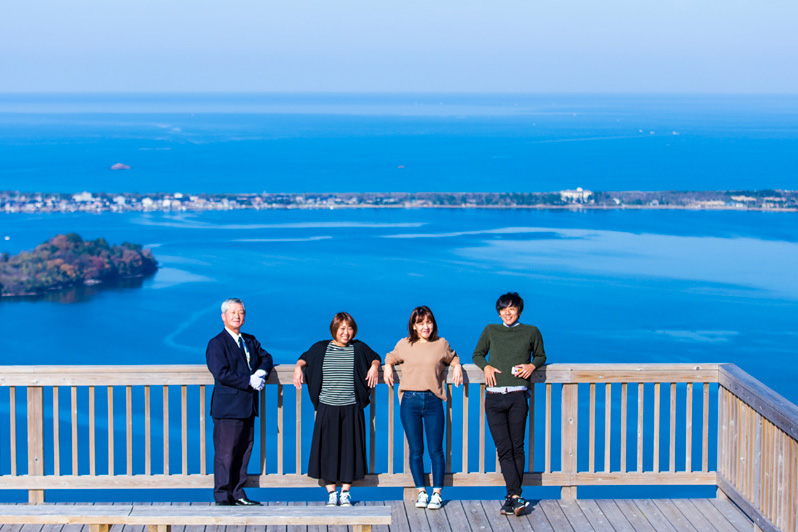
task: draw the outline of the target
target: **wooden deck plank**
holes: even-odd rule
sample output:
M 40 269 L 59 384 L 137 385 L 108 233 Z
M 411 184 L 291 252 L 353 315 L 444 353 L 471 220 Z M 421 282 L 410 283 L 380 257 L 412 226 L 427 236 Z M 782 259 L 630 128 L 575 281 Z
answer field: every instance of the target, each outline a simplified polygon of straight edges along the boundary
M 640 511 L 657 531 L 674 532 L 679 532 L 651 499 L 639 499 L 634 500 Z
M 469 522 L 472 531 L 491 531 L 492 529 L 491 524 L 484 510 L 480 501 L 472 500 L 462 500 L 461 502 L 466 516 Z
M 592 526 L 586 517 L 581 508 L 576 502 L 575 500 L 559 500 L 558 503 L 560 508 L 573 528 L 578 531 L 587 530 L 591 530 Z
M 695 506 L 691 503 L 689 499 L 672 499 L 673 502 L 678 509 L 690 522 L 698 532 L 714 532 L 717 530 L 710 521 L 701 514 Z
M 695 506 L 698 512 L 702 515 L 718 530 L 724 532 L 737 532 L 738 529 L 730 522 L 720 510 L 710 503 L 708 499 L 686 499 Z M 748 526 L 748 530 L 751 530 L 752 524 Z
M 515 532 L 511 524 L 508 516 L 501 515 L 497 509 L 495 501 L 491 500 L 481 500 L 480 503 L 487 518 L 490 521 L 493 531 L 498 532 Z M 515 516 L 511 516 L 511 520 L 517 520 Z M 456 532 L 460 531 L 452 531 Z
M 410 530 L 409 524 L 407 518 L 405 506 L 405 502 L 401 500 L 390 501 L 391 513 L 391 521 L 390 530 L 393 532 L 406 532 Z
M 436 510 L 428 510 L 426 512 L 426 516 L 430 527 L 432 531 L 450 532 L 451 528 L 445 514 L 442 509 Z M 451 532 L 459 532 L 459 530 L 455 530 Z
M 619 499 L 615 501 L 618 507 L 635 530 L 639 532 L 656 532 L 655 528 L 635 503 L 632 499 Z
M 404 505 L 408 523 L 408 530 L 415 532 L 430 532 L 430 528 L 425 514 L 426 510 L 422 508 L 416 508 L 413 501 L 405 501 Z
M 330 527 L 323 525 L 308 525 L 307 532 L 329 532 L 328 529 Z M 312 501 L 307 501 L 307 506 L 325 506 L 326 501 L 314 500 Z M 344 525 L 343 530 L 339 528 L 333 532 L 346 532 L 346 527 Z M 231 531 L 229 526 L 227 532 L 239 532 L 237 531 Z
M 753 522 L 729 499 L 708 499 L 709 503 L 716 507 L 733 526 L 740 532 L 748 532 L 752 530 L 753 526 Z
M 443 510 L 451 528 L 454 532 L 467 531 L 471 530 L 471 528 L 460 500 L 445 501 Z
M 287 525 L 270 525 L 266 527 L 266 532 L 287 532 Z M 270 501 L 267 503 L 263 503 L 273 507 L 284 507 L 288 504 L 284 501 Z M 187 530 L 184 532 L 203 532 L 199 530 L 191 531 Z M 173 527 L 172 532 L 175 532 Z M 248 530 L 247 532 L 253 532 Z
M 603 512 L 610 523 L 617 532 L 634 532 L 634 529 L 615 502 L 613 499 L 597 499 L 596 502 Z
M 589 499 L 578 499 L 576 502 L 579 506 L 593 529 L 598 532 L 614 532 L 614 529 L 611 525 L 601 509 L 598 505 L 595 500 Z
M 557 501 L 549 500 L 540 500 L 538 505 L 543 511 L 552 527 L 559 532 L 563 531 L 574 530 Z
M 653 502 L 675 529 L 681 532 L 694 532 L 696 529 L 690 522 L 678 509 L 671 499 L 655 499 Z
M 287 526 L 287 532 L 307 532 L 308 528 L 307 526 L 295 525 Z M 306 506 L 306 503 L 303 501 L 291 501 L 287 503 L 287 506 Z M 222 529 L 216 532 L 224 532 Z M 206 532 L 212 532 L 207 530 L 206 530 Z
M 390 506 L 390 501 L 365 501 L 363 504 L 367 506 Z M 372 525 L 372 532 L 390 532 L 390 528 L 389 525 Z M 270 526 L 268 532 L 272 532 Z

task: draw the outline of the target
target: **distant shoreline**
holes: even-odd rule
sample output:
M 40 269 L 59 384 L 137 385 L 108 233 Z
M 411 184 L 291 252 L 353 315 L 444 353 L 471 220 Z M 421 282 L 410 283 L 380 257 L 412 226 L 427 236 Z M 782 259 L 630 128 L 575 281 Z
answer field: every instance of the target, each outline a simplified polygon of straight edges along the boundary
M 33 193 L 13 191 L 0 191 L 0 212 L 10 213 L 131 212 L 190 212 L 250 209 L 261 210 L 292 209 L 319 210 L 373 208 L 412 209 L 430 208 L 449 209 L 544 209 L 567 210 L 686 210 L 721 211 L 798 212 L 798 191 L 766 189 L 761 190 L 707 191 L 593 191 L 578 188 L 553 192 L 507 193 L 476 192 L 292 193 L 193 194 L 185 193 Z

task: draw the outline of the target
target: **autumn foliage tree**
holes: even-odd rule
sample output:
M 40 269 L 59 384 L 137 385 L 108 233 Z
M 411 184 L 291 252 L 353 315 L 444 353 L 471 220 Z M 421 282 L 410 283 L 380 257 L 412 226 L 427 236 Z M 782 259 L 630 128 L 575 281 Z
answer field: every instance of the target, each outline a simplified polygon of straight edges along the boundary
M 111 246 L 105 239 L 99 238 L 94 240 L 84 241 L 78 234 L 70 233 L 54 236 L 31 251 L 25 251 L 13 256 L 6 253 L 0 254 L 0 296 L 38 294 L 51 290 L 56 290 L 84 283 L 88 284 L 106 282 L 118 279 L 150 275 L 157 270 L 157 262 L 149 249 L 142 249 L 141 245 L 127 243 Z

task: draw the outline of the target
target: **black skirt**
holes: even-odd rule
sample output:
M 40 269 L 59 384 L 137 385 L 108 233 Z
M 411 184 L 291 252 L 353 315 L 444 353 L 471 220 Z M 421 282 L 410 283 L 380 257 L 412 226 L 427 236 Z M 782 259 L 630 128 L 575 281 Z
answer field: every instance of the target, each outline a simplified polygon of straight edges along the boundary
M 350 483 L 364 478 L 367 471 L 367 463 L 365 441 L 365 423 L 363 410 L 356 405 L 332 406 L 319 403 L 316 415 L 307 474 L 312 478 L 320 479 L 327 483 Z

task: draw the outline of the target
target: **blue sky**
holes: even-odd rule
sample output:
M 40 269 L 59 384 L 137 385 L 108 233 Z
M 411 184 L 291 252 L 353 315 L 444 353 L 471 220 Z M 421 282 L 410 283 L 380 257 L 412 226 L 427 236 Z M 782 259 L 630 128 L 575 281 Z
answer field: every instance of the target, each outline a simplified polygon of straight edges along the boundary
M 365 0 L 206 1 L 6 0 L 0 4 L 0 92 L 233 91 L 260 92 L 506 92 L 798 93 L 798 3 L 793 0 L 512 0 L 473 1 Z

